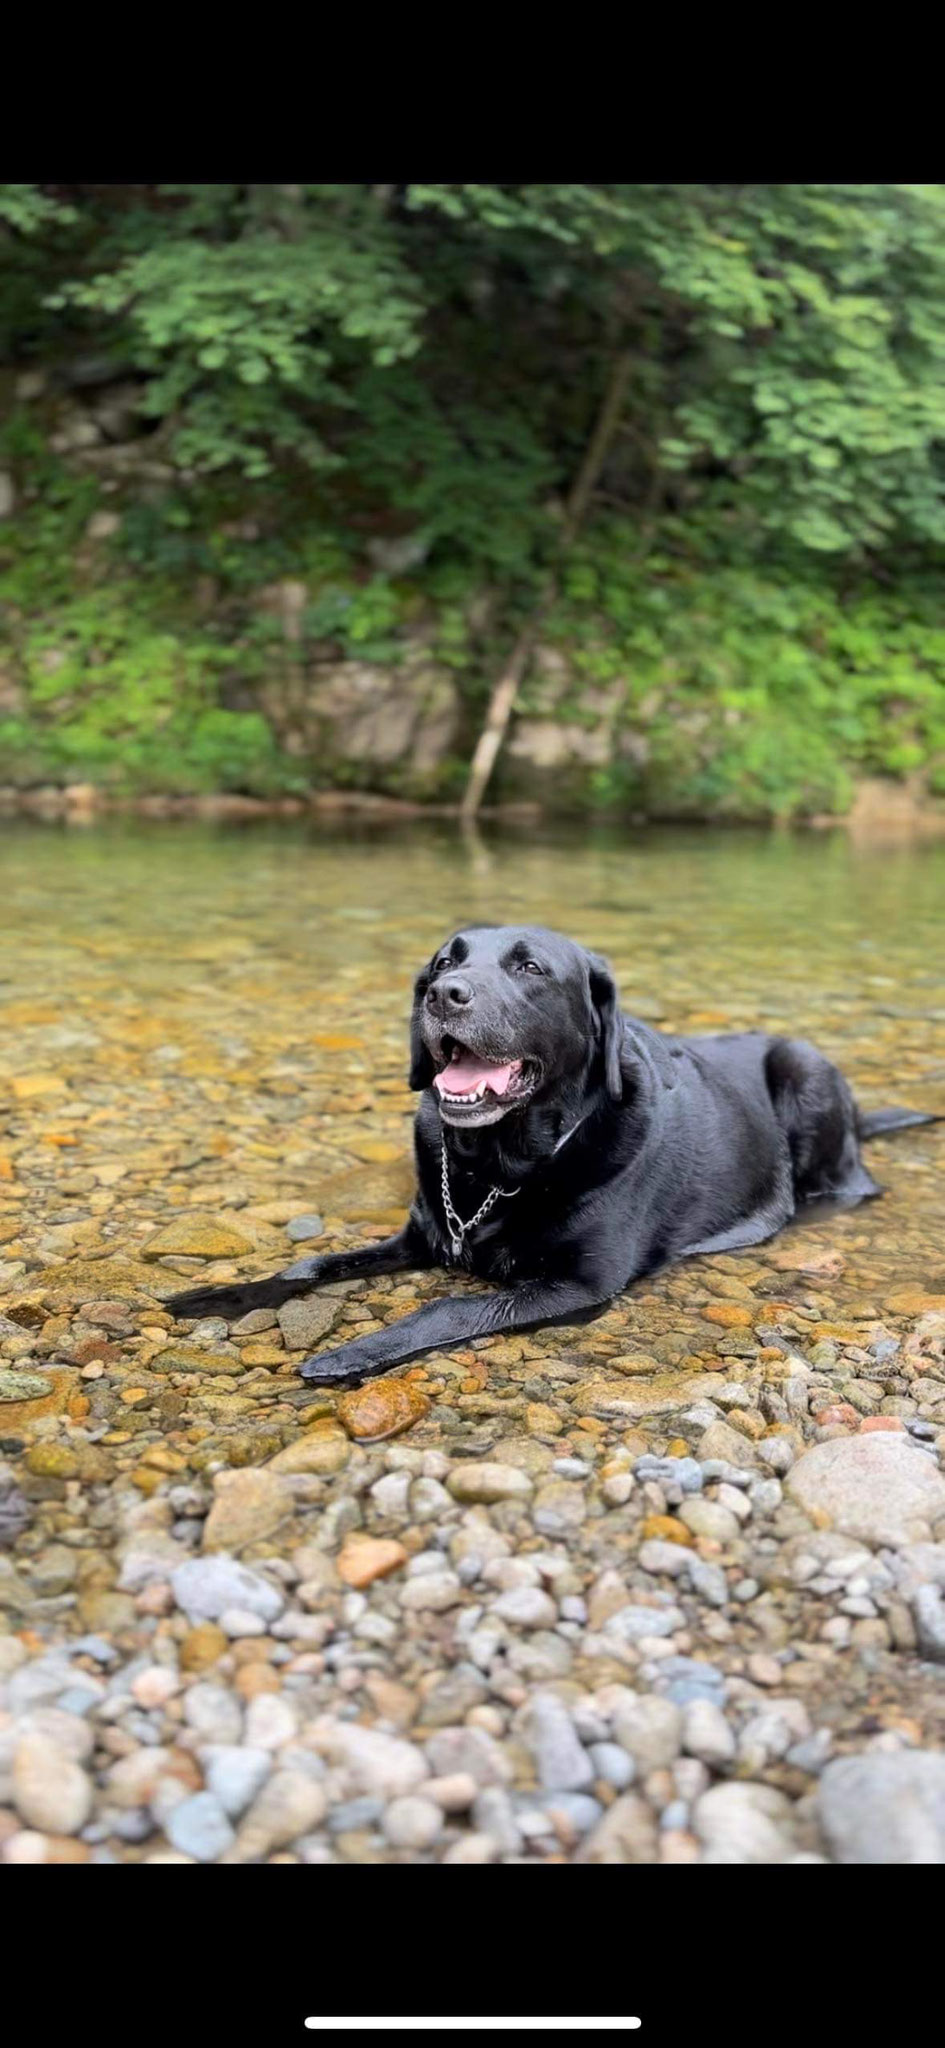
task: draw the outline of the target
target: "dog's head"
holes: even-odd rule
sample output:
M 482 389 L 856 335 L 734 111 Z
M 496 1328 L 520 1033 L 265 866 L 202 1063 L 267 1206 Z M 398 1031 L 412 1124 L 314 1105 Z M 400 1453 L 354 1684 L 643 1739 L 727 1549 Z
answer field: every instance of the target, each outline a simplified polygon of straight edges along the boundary
M 541 928 L 473 926 L 457 933 L 440 948 L 416 980 L 412 1018 L 410 1087 L 419 1090 L 434 1086 L 444 1122 L 465 1128 L 492 1125 L 529 1102 L 587 1082 L 594 1069 L 612 1099 L 622 1096 L 621 1050 L 624 1032 L 613 975 L 606 961 L 556 933 Z

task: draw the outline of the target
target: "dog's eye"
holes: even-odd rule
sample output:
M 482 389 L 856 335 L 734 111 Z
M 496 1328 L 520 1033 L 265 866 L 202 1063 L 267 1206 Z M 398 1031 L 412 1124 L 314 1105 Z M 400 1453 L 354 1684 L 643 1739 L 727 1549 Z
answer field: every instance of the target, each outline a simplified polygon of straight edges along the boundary
M 533 960 L 527 960 L 517 964 L 516 972 L 537 975 L 544 975 L 546 971 L 540 964 Z
M 449 955 L 443 955 L 435 961 L 433 969 L 434 975 L 447 971 L 451 965 L 451 961 Z

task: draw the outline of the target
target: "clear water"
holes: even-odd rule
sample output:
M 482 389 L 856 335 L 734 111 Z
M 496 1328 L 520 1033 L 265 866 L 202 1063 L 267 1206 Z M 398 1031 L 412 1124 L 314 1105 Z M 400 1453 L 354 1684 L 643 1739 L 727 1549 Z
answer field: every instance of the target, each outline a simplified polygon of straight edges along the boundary
M 450 930 L 472 919 L 550 923 L 610 956 L 627 1009 L 672 1029 L 774 1028 L 811 1038 L 841 1064 L 865 1105 L 897 1101 L 945 1112 L 945 844 L 860 848 L 841 836 L 654 830 L 635 836 L 592 830 L 492 833 L 470 845 L 451 824 L 227 827 L 114 823 L 82 830 L 13 823 L 0 830 L 3 945 L 0 963 L 0 1118 L 6 1093 L 7 1136 L 0 1139 L 32 1191 L 25 1234 L 62 1221 L 59 1185 L 117 1147 L 130 1163 L 126 1227 L 141 1230 L 150 1174 L 159 1175 L 171 1136 L 193 1142 L 193 1173 L 221 1174 L 200 1161 L 200 1136 L 210 1124 L 251 1192 L 271 1186 L 272 1158 L 239 1149 L 276 1101 L 295 1186 L 310 1172 L 322 1195 L 333 1168 L 357 1159 L 356 1134 L 407 1149 L 411 1102 L 404 1085 L 407 1019 L 413 975 Z M 942 1131 L 914 1131 L 871 1148 L 870 1163 L 889 1195 L 818 1234 L 841 1234 L 850 1257 L 838 1299 L 881 1298 L 892 1282 L 945 1289 L 945 1187 Z M 106 1230 L 121 1237 L 126 1183 L 121 1179 Z M 11 1100 L 3 1081 L 39 1074 L 42 1085 Z

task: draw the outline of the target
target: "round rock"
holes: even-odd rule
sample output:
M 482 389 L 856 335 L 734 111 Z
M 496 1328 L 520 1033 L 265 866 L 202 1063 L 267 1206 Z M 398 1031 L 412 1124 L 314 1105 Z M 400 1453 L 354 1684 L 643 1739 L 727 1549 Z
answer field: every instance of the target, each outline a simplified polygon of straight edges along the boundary
M 945 1480 L 928 1454 L 918 1449 L 907 1436 L 880 1433 L 828 1440 L 809 1449 L 794 1464 L 784 1483 L 789 1496 L 815 1521 L 868 1544 L 894 1547 L 931 1538 L 933 1524 L 945 1515 Z

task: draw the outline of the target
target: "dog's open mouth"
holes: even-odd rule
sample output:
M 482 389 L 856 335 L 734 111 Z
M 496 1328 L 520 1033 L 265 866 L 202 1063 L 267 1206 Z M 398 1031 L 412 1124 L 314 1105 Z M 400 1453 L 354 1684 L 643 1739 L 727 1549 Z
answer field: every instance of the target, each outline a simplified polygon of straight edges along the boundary
M 532 1095 L 540 1077 L 540 1064 L 532 1059 L 493 1060 L 475 1052 L 445 1034 L 440 1044 L 440 1054 L 445 1063 L 433 1080 L 439 1096 L 441 1113 L 448 1122 L 467 1124 L 493 1122 Z

